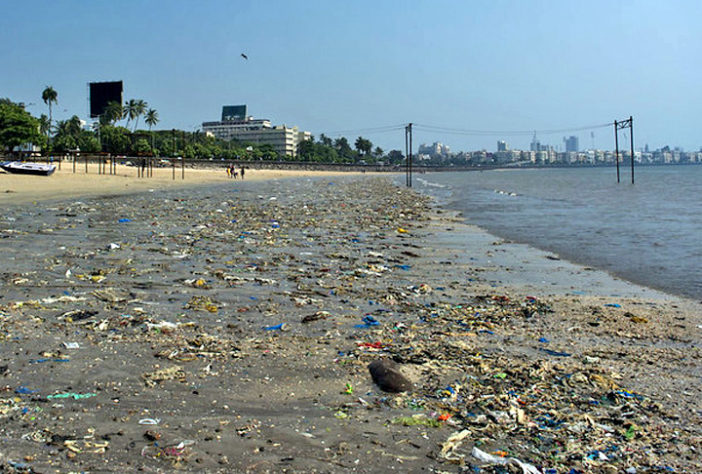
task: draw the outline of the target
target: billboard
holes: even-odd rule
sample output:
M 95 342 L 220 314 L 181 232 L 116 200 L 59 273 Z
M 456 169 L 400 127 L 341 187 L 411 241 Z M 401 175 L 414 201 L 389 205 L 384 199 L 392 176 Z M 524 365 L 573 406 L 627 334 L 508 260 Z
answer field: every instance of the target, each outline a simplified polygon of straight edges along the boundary
M 247 115 L 247 105 L 229 105 L 222 107 L 222 121 L 235 121 L 244 120 Z
M 93 82 L 89 83 L 90 106 L 90 118 L 96 118 L 103 114 L 108 104 L 113 101 L 122 104 L 123 102 L 123 81 L 113 81 L 111 82 Z

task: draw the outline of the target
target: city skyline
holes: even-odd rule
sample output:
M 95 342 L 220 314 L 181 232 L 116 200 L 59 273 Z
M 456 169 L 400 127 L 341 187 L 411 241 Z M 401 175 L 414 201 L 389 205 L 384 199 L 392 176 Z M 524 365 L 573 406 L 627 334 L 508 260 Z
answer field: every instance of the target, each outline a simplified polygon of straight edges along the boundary
M 416 122 L 447 128 L 478 130 L 546 130 L 575 128 L 635 117 L 635 148 L 674 146 L 698 151 L 702 144 L 696 125 L 696 106 L 702 97 L 696 82 L 700 66 L 693 61 L 702 48 L 702 36 L 696 25 L 702 5 L 694 1 L 564 2 L 527 2 L 505 1 L 477 4 L 453 2 L 412 2 L 403 9 L 389 2 L 338 4 L 318 2 L 267 4 L 256 2 L 141 2 L 128 0 L 120 3 L 24 2 L 8 9 L 0 20 L 0 42 L 5 73 L 0 78 L 0 96 L 27 103 L 27 109 L 36 116 L 47 112 L 40 93 L 49 84 L 60 94 L 53 114 L 58 121 L 74 115 L 87 119 L 87 82 L 124 79 L 125 99 L 142 98 L 159 111 L 161 122 L 157 128 L 195 130 L 224 104 L 245 103 L 256 109 L 259 117 L 331 137 L 361 135 L 385 149 L 404 149 L 403 131 L 362 132 L 367 129 Z M 531 135 L 454 135 L 417 129 L 414 143 L 446 142 L 454 150 L 494 149 L 497 140 L 504 140 L 515 148 L 528 149 Z M 581 133 L 538 134 L 542 143 L 561 144 L 563 136 L 577 135 L 582 149 L 591 147 L 593 141 L 588 131 Z M 613 149 L 613 130 L 595 129 L 594 148 Z

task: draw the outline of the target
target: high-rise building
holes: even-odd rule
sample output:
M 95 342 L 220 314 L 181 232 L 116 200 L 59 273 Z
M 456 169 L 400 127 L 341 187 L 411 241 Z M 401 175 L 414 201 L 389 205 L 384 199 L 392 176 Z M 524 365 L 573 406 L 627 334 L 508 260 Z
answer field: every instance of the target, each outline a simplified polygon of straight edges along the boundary
M 579 151 L 579 147 L 578 138 L 577 136 L 571 136 L 567 138 L 565 137 L 564 136 L 565 147 L 565 151 L 568 152 L 575 152 Z
M 497 151 L 500 152 L 508 151 L 509 149 L 509 147 L 506 142 L 507 141 L 501 140 L 497 142 Z
M 298 127 L 276 126 L 272 126 L 270 120 L 264 119 L 255 119 L 247 115 L 247 105 L 240 105 L 236 106 L 223 106 L 222 111 L 222 120 L 213 122 L 202 122 L 203 132 L 224 140 L 230 140 L 234 139 L 244 142 L 271 145 L 278 154 L 285 156 L 296 157 L 298 152 L 298 146 L 300 142 L 311 139 L 311 133 L 307 131 L 300 131 Z
M 230 105 L 228 106 L 222 106 L 222 121 L 234 121 L 245 120 L 247 117 L 247 105 Z
M 418 149 L 418 153 L 436 158 L 437 157 L 449 157 L 451 153 L 450 151 L 450 147 L 439 142 L 435 142 L 431 145 L 421 144 Z

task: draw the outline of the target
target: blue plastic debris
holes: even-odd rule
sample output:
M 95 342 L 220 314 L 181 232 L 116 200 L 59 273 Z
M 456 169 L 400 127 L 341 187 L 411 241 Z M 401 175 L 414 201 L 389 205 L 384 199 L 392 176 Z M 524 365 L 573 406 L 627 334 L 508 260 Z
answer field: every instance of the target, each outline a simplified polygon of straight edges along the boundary
M 123 218 L 122 218 L 117 221 L 120 223 L 126 223 L 131 222 L 131 219 Z
M 646 398 L 645 397 L 639 394 L 625 390 L 619 390 L 615 392 L 616 394 L 627 398 L 634 398 L 638 400 L 643 400 Z
M 28 389 L 29 388 L 23 386 L 19 386 L 15 391 L 16 394 L 27 394 L 38 393 L 38 390 L 34 390 Z
M 368 328 L 372 326 L 377 326 L 381 324 L 376 320 L 376 319 L 369 315 L 367 315 L 362 318 L 363 324 L 358 324 L 353 327 L 360 328 Z
M 70 362 L 70 359 L 60 358 L 40 358 L 42 359 L 38 359 L 30 360 L 30 363 L 35 363 L 54 362 Z
M 397 264 L 393 266 L 396 268 L 398 268 L 406 271 L 411 269 L 412 268 L 411 265 L 401 264 Z
M 277 325 L 264 327 L 263 329 L 267 331 L 280 330 L 282 330 L 285 324 L 286 323 L 281 323 Z
M 606 307 L 621 308 L 621 305 L 619 304 L 613 303 L 609 303 L 604 305 Z
M 569 357 L 572 355 L 571 353 L 556 351 L 548 349 L 542 348 L 538 349 L 547 354 L 558 357 Z
M 539 337 L 539 342 L 542 343 L 547 343 L 551 342 L 546 338 L 542 337 L 540 339 Z

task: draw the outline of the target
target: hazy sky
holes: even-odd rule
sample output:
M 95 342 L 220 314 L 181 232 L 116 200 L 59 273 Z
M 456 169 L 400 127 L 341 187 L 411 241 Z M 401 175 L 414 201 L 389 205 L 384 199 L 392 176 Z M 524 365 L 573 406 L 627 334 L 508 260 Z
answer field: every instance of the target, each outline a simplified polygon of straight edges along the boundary
M 88 116 L 88 81 L 124 80 L 126 98 L 143 98 L 160 113 L 159 128 L 195 130 L 203 121 L 218 120 L 224 104 L 247 104 L 252 116 L 333 136 L 340 130 L 352 141 L 360 134 L 387 150 L 404 148 L 404 132 L 370 133 L 359 130 L 411 123 L 470 130 L 554 130 L 601 124 L 634 116 L 635 147 L 680 146 L 690 151 L 702 148 L 700 120 L 702 54 L 702 1 L 662 0 L 640 1 L 561 0 L 349 1 L 320 0 L 290 1 L 127 1 L 18 1 L 5 0 L 0 17 L 0 96 L 27 103 L 32 114 L 48 113 L 40 92 L 49 84 L 59 92 L 54 117 Z M 495 149 L 497 139 L 504 139 L 514 148 L 528 148 L 531 135 L 469 135 L 434 133 L 416 130 L 413 143 L 441 141 L 455 150 Z M 612 129 L 597 129 L 594 138 L 597 148 L 613 149 Z M 562 146 L 563 133 L 538 135 L 541 142 Z M 590 131 L 578 132 L 581 149 L 592 145 Z

